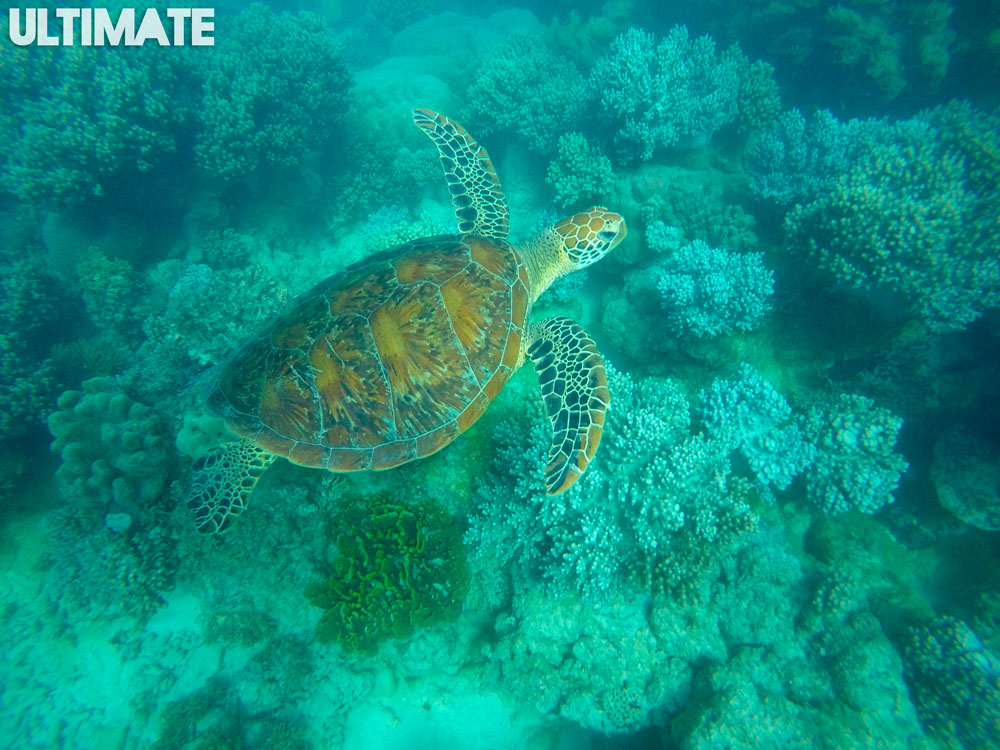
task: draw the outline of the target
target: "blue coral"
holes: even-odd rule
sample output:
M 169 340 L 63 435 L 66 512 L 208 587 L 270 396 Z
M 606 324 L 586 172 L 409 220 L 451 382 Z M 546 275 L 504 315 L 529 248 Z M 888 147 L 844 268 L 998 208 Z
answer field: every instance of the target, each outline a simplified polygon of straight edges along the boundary
M 815 448 L 814 459 L 805 472 L 807 487 L 811 500 L 827 513 L 841 513 L 853 508 L 865 513 L 872 513 L 893 501 L 893 494 L 909 464 L 894 450 L 898 433 L 904 421 L 863 395 L 841 394 L 835 400 L 811 408 L 803 420 L 803 432 Z
M 656 576 L 658 586 L 666 587 L 675 579 L 688 586 L 705 565 L 704 544 L 711 543 L 719 550 L 755 523 L 740 487 L 730 482 L 729 448 L 721 439 L 690 434 L 689 404 L 677 382 L 656 377 L 638 381 L 609 367 L 609 386 L 615 396 L 598 456 L 575 486 L 560 496 L 549 496 L 544 493 L 543 470 L 551 429 L 542 414 L 535 411 L 528 426 L 507 420 L 496 429 L 499 450 L 494 471 L 476 492 L 478 509 L 466 538 L 483 555 L 504 564 L 512 561 L 522 573 L 537 571 L 554 585 L 554 591 L 576 590 L 589 597 L 619 592 L 631 577 Z M 670 570 L 669 581 L 657 571 Z M 525 450 L 525 429 L 530 433 Z
M 791 482 L 813 459 L 814 447 L 806 442 L 787 401 L 748 364 L 743 364 L 735 378 L 717 380 L 699 395 L 700 414 L 709 433 L 743 454 L 757 478 L 763 483 L 780 490 L 786 488 Z
M 613 134 L 613 141 L 623 155 L 649 160 L 657 149 L 684 143 L 706 142 L 713 132 L 736 117 L 740 80 L 738 64 L 732 59 L 720 58 L 710 37 L 704 36 L 692 39 L 686 27 L 677 25 L 658 43 L 654 35 L 633 27 L 613 41 L 609 53 L 594 64 L 588 83 L 588 96 L 595 106 L 595 114 Z
M 662 263 L 656 276 L 656 286 L 668 324 L 674 333 L 705 337 L 730 333 L 736 330 L 749 331 L 756 327 L 770 306 L 769 298 L 773 291 L 773 275 L 764 264 L 762 253 L 736 253 L 710 247 L 702 240 L 695 240 Z

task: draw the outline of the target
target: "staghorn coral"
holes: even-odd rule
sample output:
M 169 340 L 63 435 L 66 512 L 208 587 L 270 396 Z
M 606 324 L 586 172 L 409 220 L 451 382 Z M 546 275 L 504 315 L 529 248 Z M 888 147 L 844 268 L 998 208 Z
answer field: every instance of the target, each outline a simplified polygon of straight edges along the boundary
M 324 611 L 316 632 L 318 640 L 336 642 L 346 650 L 374 654 L 383 640 L 408 638 L 415 629 L 453 618 L 460 612 L 468 584 L 468 575 L 459 532 L 446 512 L 433 503 L 402 504 L 383 494 L 347 503 L 337 512 L 331 527 L 338 553 L 331 563 L 331 575 L 325 582 L 309 586 L 305 593 L 310 602 Z
M 161 420 L 151 408 L 130 398 L 112 378 L 95 378 L 82 383 L 82 391 L 67 391 L 58 398 L 58 409 L 49 416 L 49 428 L 53 435 L 52 450 L 60 455 L 62 462 L 56 474 L 65 494 L 72 502 L 102 509 L 105 513 L 124 512 L 140 518 L 161 500 L 166 489 L 172 458 Z
M 337 45 L 327 36 L 325 23 L 316 14 L 276 14 L 263 4 L 255 3 L 238 15 L 218 43 L 208 63 L 198 116 L 201 125 L 194 151 L 199 165 L 212 175 L 229 181 L 269 165 L 302 165 L 310 151 L 322 147 L 334 133 L 341 120 L 350 80 Z
M 658 266 L 655 283 L 668 325 L 674 334 L 707 337 L 754 329 L 770 307 L 769 298 L 773 291 L 773 275 L 764 265 L 762 253 L 733 253 L 709 247 L 704 241 L 696 240 L 672 255 Z
M 841 513 L 853 508 L 865 513 L 872 513 L 894 500 L 892 494 L 909 465 L 900 454 L 893 451 L 903 420 L 863 396 L 843 393 L 828 403 L 812 407 L 802 421 L 802 432 L 815 449 L 814 459 L 804 472 L 810 499 L 826 513 Z

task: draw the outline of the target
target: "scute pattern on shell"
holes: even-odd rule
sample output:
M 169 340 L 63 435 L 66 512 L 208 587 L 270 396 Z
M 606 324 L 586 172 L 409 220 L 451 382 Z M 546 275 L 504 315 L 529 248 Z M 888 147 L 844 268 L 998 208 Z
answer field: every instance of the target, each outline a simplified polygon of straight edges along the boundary
M 527 310 L 528 276 L 522 261 L 507 242 L 458 235 L 419 239 L 376 255 L 333 275 L 296 300 L 225 363 L 208 400 L 235 433 L 255 441 L 266 450 L 298 464 L 337 471 L 387 469 L 441 449 L 475 422 L 508 380 L 516 364 Z

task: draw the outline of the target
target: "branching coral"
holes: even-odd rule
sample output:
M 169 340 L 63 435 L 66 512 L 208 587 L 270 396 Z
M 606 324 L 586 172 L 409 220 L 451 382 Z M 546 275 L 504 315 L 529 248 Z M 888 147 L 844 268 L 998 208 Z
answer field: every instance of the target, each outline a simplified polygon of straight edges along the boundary
M 935 443 L 931 477 L 940 503 L 957 517 L 972 526 L 989 531 L 1000 531 L 1000 449 L 995 444 L 956 426 L 946 431 Z
M 711 245 L 736 250 L 753 249 L 758 243 L 754 232 L 755 220 L 739 203 L 733 203 L 717 180 L 708 179 L 704 171 L 657 168 L 648 181 L 651 187 L 655 184 L 655 192 L 642 203 L 640 214 L 648 226 L 657 221 L 662 221 L 679 229 L 686 240 L 702 240 Z
M 516 36 L 484 60 L 466 97 L 468 104 L 462 121 L 480 137 L 496 131 L 511 130 L 526 147 L 540 153 L 552 152 L 561 134 L 573 128 L 583 101 L 583 77 L 567 59 L 547 48 L 540 37 Z
M 588 80 L 588 95 L 598 117 L 611 132 L 616 147 L 626 156 L 649 160 L 656 149 L 674 145 L 682 141 L 694 143 L 706 140 L 717 129 L 735 118 L 739 88 L 739 72 L 734 60 L 721 60 L 716 53 L 714 40 L 706 36 L 691 39 L 685 26 L 675 26 L 660 43 L 652 34 L 633 27 L 613 41 L 608 54 L 596 62 Z
M 988 649 L 973 630 L 965 623 L 952 617 L 942 617 L 925 624 L 909 628 L 904 643 L 903 655 L 907 670 L 907 680 L 913 690 L 921 720 L 930 733 L 948 743 L 961 742 L 963 747 L 979 750 L 996 747 L 1000 741 L 1000 657 Z
M 13 115 L 19 123 L 18 134 L 3 155 L 0 185 L 24 200 L 49 205 L 64 204 L 103 194 L 111 177 L 120 173 L 148 171 L 176 149 L 175 136 L 171 129 L 186 117 L 185 107 L 177 106 L 180 64 L 177 56 L 158 54 L 156 47 L 138 48 L 110 47 L 97 54 L 79 54 L 69 47 L 57 54 L 40 92 L 32 97 L 18 97 Z
M 0 265 L 0 404 L 0 438 L 8 438 L 20 434 L 33 425 L 43 424 L 45 415 L 54 403 L 56 392 L 56 373 L 52 362 L 49 358 L 47 329 L 55 317 L 55 300 L 57 296 L 53 279 L 47 276 L 37 262 L 22 260 L 9 265 Z
M 706 337 L 730 333 L 735 330 L 748 331 L 756 327 L 770 306 L 769 298 L 773 290 L 773 275 L 763 264 L 763 255 L 759 253 L 740 254 L 710 247 L 699 239 L 670 256 L 657 268 L 656 287 L 670 327 L 674 333 Z
M 549 165 L 545 180 L 554 188 L 556 202 L 563 207 L 569 207 L 586 202 L 592 204 L 607 200 L 608 195 L 614 187 L 614 175 L 611 161 L 596 147 L 588 143 L 584 136 L 576 132 L 560 135 L 557 146 L 558 155 Z
M 866 15 L 841 3 L 827 10 L 827 18 L 834 31 L 830 36 L 830 41 L 837 50 L 839 61 L 848 67 L 863 65 L 867 73 L 888 100 L 898 95 L 906 85 L 901 58 L 900 40 L 889 27 L 889 19 L 884 19 L 876 15 Z
M 669 585 L 671 578 L 658 575 L 668 567 L 692 586 L 711 569 L 712 555 L 689 555 L 685 540 L 697 540 L 692 546 L 704 548 L 711 541 L 714 552 L 725 549 L 754 526 L 743 487 L 729 477 L 728 447 L 722 442 L 689 433 L 689 405 L 678 385 L 670 380 L 651 378 L 639 382 L 609 367 L 609 385 L 615 405 L 609 415 L 599 456 L 574 488 L 560 496 L 545 496 L 542 478 L 550 429 L 539 410 L 530 412 L 528 423 L 502 422 L 495 431 L 498 452 L 494 470 L 477 491 L 478 510 L 466 538 L 484 556 L 503 564 L 513 561 L 521 574 L 539 573 L 554 584 L 554 590 L 577 590 L 588 596 L 614 595 L 630 583 Z
M 805 472 L 810 499 L 827 513 L 838 513 L 854 508 L 865 513 L 872 513 L 894 500 L 892 494 L 909 464 L 894 450 L 897 434 L 904 421 L 864 396 L 848 394 L 841 394 L 828 404 L 812 407 L 803 420 L 803 433 L 815 449 L 814 459 Z
M 349 651 L 376 652 L 380 643 L 388 638 L 405 639 L 417 628 L 453 618 L 460 612 L 468 584 L 468 575 L 459 531 L 447 513 L 433 503 L 404 504 L 382 494 L 349 503 L 336 514 L 332 529 L 339 554 L 333 559 L 331 574 L 327 581 L 309 587 L 305 594 L 313 604 L 325 610 L 316 632 L 319 640 L 336 642 Z
M 759 480 L 778 489 L 785 489 L 796 475 L 810 463 L 813 457 L 813 447 L 805 442 L 798 424 L 793 420 L 792 409 L 784 398 L 749 365 L 743 364 L 737 377 L 727 380 L 717 379 L 699 397 L 701 416 L 710 435 L 718 438 L 743 454 Z
M 199 164 L 212 174 L 227 180 L 250 173 L 265 165 L 300 165 L 310 150 L 319 148 L 334 134 L 344 111 L 344 101 L 350 80 L 337 45 L 328 36 L 323 20 L 310 13 L 275 15 L 267 6 L 257 3 L 244 10 L 227 29 L 209 61 L 199 115 L 201 126 L 195 149 Z
M 841 283 L 867 291 L 896 294 L 906 307 L 933 327 L 944 329 L 962 328 L 986 309 L 1000 305 L 1000 229 L 995 220 L 995 207 L 1000 197 L 995 185 L 987 191 L 974 189 L 966 175 L 966 152 L 941 138 L 934 127 L 914 123 L 905 141 L 874 148 L 837 181 L 831 193 L 803 206 L 796 206 L 787 219 L 786 227 L 793 249 L 811 257 Z M 988 137 L 981 142 L 962 139 L 972 161 L 987 161 L 983 154 L 997 141 Z M 967 126 L 976 127 L 982 119 L 965 121 Z M 995 161 L 995 151 L 988 158 Z
M 203 264 L 193 264 L 182 268 L 175 262 L 167 262 L 153 276 L 162 278 L 166 299 L 163 308 L 142 320 L 146 339 L 140 348 L 136 366 L 129 373 L 144 393 L 154 393 L 164 388 L 178 388 L 195 375 L 200 367 L 219 363 L 261 322 L 280 307 L 282 294 L 277 284 L 261 266 L 215 271 Z
M 673 146 L 694 146 L 706 143 L 713 133 L 725 124 L 738 120 L 744 129 L 761 127 L 776 115 L 780 107 L 770 65 L 750 62 L 737 46 L 719 56 L 712 38 L 706 36 L 691 38 L 686 27 L 677 25 L 658 43 L 653 35 L 633 27 L 612 42 L 609 53 L 595 63 L 587 84 L 587 96 L 598 120 L 623 157 L 649 160 L 657 149 Z

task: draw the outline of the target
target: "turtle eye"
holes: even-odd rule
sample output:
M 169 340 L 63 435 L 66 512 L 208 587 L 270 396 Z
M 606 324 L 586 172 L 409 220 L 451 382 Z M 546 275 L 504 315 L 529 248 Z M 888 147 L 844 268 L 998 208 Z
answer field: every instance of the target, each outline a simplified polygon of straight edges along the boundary
M 617 233 L 616 231 L 605 229 L 598 233 L 599 238 L 604 242 L 611 242 L 616 237 Z

